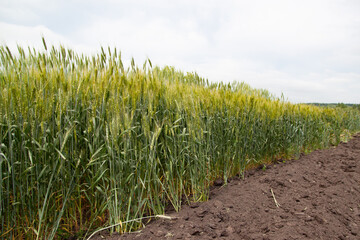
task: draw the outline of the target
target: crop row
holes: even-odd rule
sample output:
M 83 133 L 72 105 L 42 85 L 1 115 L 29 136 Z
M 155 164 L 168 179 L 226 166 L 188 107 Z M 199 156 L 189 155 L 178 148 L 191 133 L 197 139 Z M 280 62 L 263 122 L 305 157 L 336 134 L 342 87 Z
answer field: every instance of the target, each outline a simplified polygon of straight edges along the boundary
M 123 66 L 120 53 L 109 49 L 91 57 L 80 55 L 62 47 L 48 49 L 44 41 L 45 51 L 19 48 L 15 55 L 5 46 L 0 46 L 0 239 L 56 239 L 74 236 L 83 237 L 98 228 L 154 214 L 164 214 L 165 206 L 170 205 L 176 210 L 180 210 L 181 204 L 192 201 L 202 201 L 208 199 L 209 187 L 215 179 L 242 175 L 246 168 L 280 159 L 288 159 L 301 153 L 338 144 L 343 134 L 360 131 L 360 115 L 358 111 L 338 108 L 327 108 L 298 104 L 292 104 L 275 97 L 265 90 L 253 89 L 244 83 L 211 83 L 194 73 L 183 73 L 171 67 L 153 67 L 148 59 L 140 69 L 133 60 L 129 69 Z M 144 223 L 135 221 L 127 224 L 120 224 L 112 229 L 121 232 L 138 229 Z

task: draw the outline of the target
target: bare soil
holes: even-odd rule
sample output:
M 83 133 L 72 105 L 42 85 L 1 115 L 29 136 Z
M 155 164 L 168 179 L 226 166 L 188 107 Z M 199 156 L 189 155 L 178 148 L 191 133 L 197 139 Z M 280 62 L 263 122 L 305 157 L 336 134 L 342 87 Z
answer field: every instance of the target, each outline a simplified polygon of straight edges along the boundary
M 234 178 L 225 186 L 218 186 L 211 190 L 209 201 L 188 206 L 184 205 L 179 213 L 165 213 L 174 219 L 158 219 L 151 222 L 141 231 L 122 235 L 116 234 L 110 235 L 105 232 L 96 235 L 92 239 L 116 240 L 121 239 L 258 239 L 360 239 L 360 133 L 346 143 L 341 143 L 336 147 L 324 150 L 318 150 L 302 156 L 297 160 L 282 162 L 267 166 L 265 170 L 260 168 L 248 171 L 244 179 L 240 178 Z

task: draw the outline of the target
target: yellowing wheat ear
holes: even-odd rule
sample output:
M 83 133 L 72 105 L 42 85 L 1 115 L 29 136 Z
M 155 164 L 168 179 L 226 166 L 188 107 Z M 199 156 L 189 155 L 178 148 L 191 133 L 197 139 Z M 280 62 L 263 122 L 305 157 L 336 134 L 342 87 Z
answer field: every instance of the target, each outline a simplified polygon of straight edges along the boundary
M 171 203 L 177 211 L 183 202 L 208 200 L 209 186 L 218 178 L 226 179 L 237 174 L 243 174 L 246 168 L 281 158 L 296 156 L 301 152 L 329 146 L 360 130 L 360 112 L 354 108 L 323 108 L 300 104 L 294 105 L 277 98 L 266 90 L 254 89 L 244 83 L 212 83 L 194 73 L 185 73 L 168 66 L 162 67 L 154 66 L 148 58 L 140 69 L 132 58 L 130 68 L 123 66 L 120 51 L 102 48 L 98 55 L 84 56 L 63 47 L 48 46 L 42 37 L 44 49 L 38 51 L 29 47 L 27 52 L 19 46 L 17 55 L 6 46 L 0 46 L 0 239 L 54 239 L 68 238 L 77 234 L 84 238 L 102 227 L 123 233 L 142 227 L 147 216 L 164 214 L 165 204 Z

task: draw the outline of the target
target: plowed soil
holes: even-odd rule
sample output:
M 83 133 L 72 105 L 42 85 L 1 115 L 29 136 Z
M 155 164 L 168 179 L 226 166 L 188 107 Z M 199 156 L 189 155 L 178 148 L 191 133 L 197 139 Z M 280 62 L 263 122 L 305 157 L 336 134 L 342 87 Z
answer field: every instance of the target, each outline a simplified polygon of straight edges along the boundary
M 315 151 L 296 160 L 281 162 L 267 166 L 265 170 L 261 169 L 249 170 L 244 178 L 234 178 L 225 186 L 214 187 L 211 192 L 209 201 L 182 207 L 181 211 L 177 213 L 165 213 L 174 219 L 156 219 L 139 232 L 121 235 L 116 234 L 110 235 L 104 231 L 91 239 L 105 239 L 109 240 L 128 239 L 265 239 L 360 239 L 360 133 L 348 142 L 329 149 Z

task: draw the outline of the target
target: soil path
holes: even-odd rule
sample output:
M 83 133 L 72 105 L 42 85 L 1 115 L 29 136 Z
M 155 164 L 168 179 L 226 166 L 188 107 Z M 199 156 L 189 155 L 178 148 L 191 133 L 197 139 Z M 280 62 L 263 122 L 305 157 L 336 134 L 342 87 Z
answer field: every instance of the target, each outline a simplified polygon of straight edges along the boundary
M 248 171 L 244 179 L 238 178 L 233 178 L 226 187 L 218 187 L 211 190 L 210 201 L 190 206 L 183 206 L 181 212 L 166 214 L 175 218 L 173 220 L 161 219 L 152 222 L 139 232 L 130 234 L 106 236 L 106 240 L 131 239 L 269 239 L 360 239 L 360 133 L 348 142 L 339 144 L 336 148 L 315 151 L 298 159 L 268 166 L 265 171 L 260 169 Z M 92 239 L 104 239 L 99 234 Z M 275 199 L 280 206 L 276 206 Z

